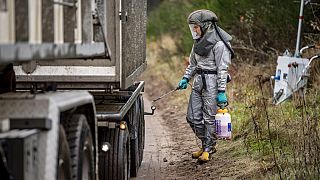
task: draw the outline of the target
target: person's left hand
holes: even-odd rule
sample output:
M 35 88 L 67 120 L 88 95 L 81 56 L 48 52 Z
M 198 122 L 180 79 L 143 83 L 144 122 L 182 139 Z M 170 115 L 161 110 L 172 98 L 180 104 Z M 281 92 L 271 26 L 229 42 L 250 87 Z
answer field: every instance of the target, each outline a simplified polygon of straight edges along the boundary
M 227 102 L 227 98 L 225 92 L 221 91 L 222 92 L 218 92 L 218 94 L 216 98 L 217 102 L 217 104 L 227 104 L 228 100 Z

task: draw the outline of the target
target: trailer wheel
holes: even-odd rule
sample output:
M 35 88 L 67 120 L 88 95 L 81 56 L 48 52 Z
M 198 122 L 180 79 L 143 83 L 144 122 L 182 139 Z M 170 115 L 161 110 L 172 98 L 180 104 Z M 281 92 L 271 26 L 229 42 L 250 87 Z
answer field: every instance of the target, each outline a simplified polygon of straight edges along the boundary
M 71 120 L 66 120 L 62 122 L 66 130 L 66 133 L 69 144 L 71 157 L 72 167 L 72 178 L 70 179 L 76 180 L 80 180 L 84 179 L 93 180 L 95 179 L 94 172 L 93 148 L 93 142 L 90 129 L 85 116 L 81 114 L 77 114 L 72 116 Z
M 58 158 L 58 162 L 57 164 L 58 166 L 57 171 L 58 169 L 57 175 L 58 173 L 58 180 L 66 180 L 71 179 L 71 164 L 70 153 L 68 144 L 64 128 L 60 125 L 59 130 L 59 143 Z
M 131 136 L 130 140 L 131 164 L 131 177 L 136 177 L 137 175 L 140 164 L 140 155 L 139 148 L 140 140 L 139 142 L 140 130 L 140 114 L 139 103 L 137 99 L 135 103 L 130 110 L 130 113 L 128 113 L 129 117 L 129 121 L 131 125 Z
M 143 155 L 145 143 L 145 127 L 144 110 L 144 102 L 143 97 L 144 96 L 140 95 L 139 104 L 140 114 L 140 118 L 139 116 L 140 121 L 139 126 L 140 124 L 139 131 L 139 151 L 140 159 L 139 157 L 140 161 L 139 166 L 141 165 L 143 159 Z
M 113 129 L 109 128 L 104 128 L 100 127 L 98 131 L 99 135 L 99 143 L 101 148 L 101 143 L 105 142 L 109 142 L 111 146 L 108 152 L 102 152 L 100 149 L 99 158 L 99 179 L 103 180 L 112 179 L 122 180 L 126 180 L 130 178 L 130 145 L 129 134 L 128 129 L 122 130 L 118 128 Z

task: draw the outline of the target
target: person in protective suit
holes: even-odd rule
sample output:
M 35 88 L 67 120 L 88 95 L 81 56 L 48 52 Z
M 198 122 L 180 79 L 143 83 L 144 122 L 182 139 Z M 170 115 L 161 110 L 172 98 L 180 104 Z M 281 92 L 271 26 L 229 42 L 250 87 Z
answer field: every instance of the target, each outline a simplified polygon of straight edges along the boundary
M 191 78 L 194 78 L 194 80 L 190 97 L 186 119 L 189 124 L 196 135 L 202 142 L 202 147 L 199 151 L 192 153 L 192 157 L 205 162 L 209 160 L 209 154 L 215 152 L 216 139 L 215 130 L 215 117 L 217 110 L 217 105 L 223 106 L 223 109 L 227 104 L 227 98 L 225 92 L 228 76 L 228 67 L 231 62 L 231 58 L 234 54 L 230 46 L 229 42 L 232 39 L 230 35 L 216 25 L 218 18 L 212 11 L 206 10 L 198 10 L 191 13 L 188 18 L 188 22 L 194 41 L 193 47 L 189 59 L 189 64 L 181 81 L 178 86 L 179 89 L 186 89 Z

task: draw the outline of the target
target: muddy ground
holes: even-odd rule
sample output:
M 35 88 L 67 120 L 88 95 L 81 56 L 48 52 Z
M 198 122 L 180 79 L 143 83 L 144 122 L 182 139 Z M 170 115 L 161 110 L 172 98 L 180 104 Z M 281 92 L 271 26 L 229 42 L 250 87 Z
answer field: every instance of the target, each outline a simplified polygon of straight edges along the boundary
M 185 119 L 186 109 L 186 104 L 171 100 L 183 96 L 188 97 L 185 93 L 177 91 L 173 94 L 153 104 L 157 106 L 157 110 L 155 115 L 150 117 L 146 117 L 146 142 L 144 159 L 141 167 L 137 179 L 255 179 L 261 176 L 263 170 L 262 166 L 247 155 L 237 155 L 242 142 L 240 141 L 219 141 L 217 147 L 217 153 L 214 154 L 209 162 L 201 164 L 195 159 L 191 159 L 191 152 L 198 150 L 198 141 Z M 157 81 L 151 76 L 145 75 L 143 77 L 146 82 L 145 92 L 146 102 L 145 110 L 148 111 L 151 104 L 150 100 L 154 99 L 164 93 L 171 89 Z

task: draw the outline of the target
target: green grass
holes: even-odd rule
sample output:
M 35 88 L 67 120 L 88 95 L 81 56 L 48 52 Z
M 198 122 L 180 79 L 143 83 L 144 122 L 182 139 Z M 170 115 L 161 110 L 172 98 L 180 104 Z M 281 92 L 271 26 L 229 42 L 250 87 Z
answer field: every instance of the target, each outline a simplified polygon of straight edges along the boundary
M 320 108 L 319 102 L 320 98 L 319 94 L 316 89 L 310 89 L 304 97 L 296 95 L 290 100 L 277 106 L 271 104 L 270 101 L 265 100 L 267 107 L 267 115 L 258 89 L 251 89 L 256 93 L 252 93 L 250 97 L 242 96 L 245 98 L 251 99 L 251 101 L 237 102 L 232 102 L 233 110 L 231 110 L 233 127 L 233 134 L 236 140 L 242 140 L 244 144 L 243 148 L 247 150 L 247 153 L 254 157 L 259 157 L 259 159 L 268 159 L 266 162 L 273 164 L 277 163 L 278 166 L 275 166 L 267 172 L 269 178 L 275 178 L 280 177 L 279 172 L 279 168 L 282 177 L 289 178 L 294 175 L 298 178 L 314 178 L 318 173 L 319 164 L 316 160 L 319 158 L 318 149 L 320 147 L 319 136 L 320 127 L 319 122 L 320 116 L 319 112 Z M 268 120 L 270 125 L 268 128 Z

